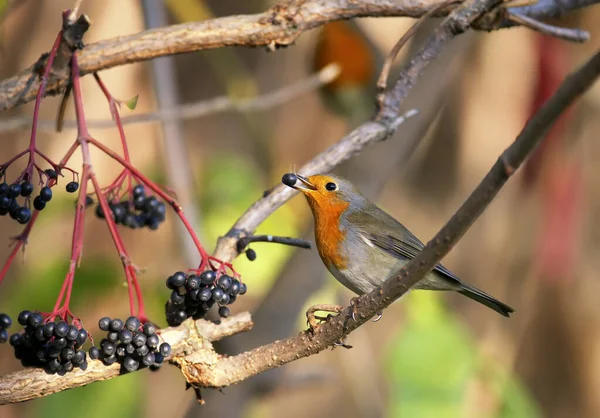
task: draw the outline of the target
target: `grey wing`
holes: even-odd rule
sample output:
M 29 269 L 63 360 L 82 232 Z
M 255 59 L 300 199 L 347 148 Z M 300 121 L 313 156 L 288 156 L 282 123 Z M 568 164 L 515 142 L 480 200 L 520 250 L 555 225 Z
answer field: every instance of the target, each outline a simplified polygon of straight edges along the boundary
M 424 244 L 413 234 L 408 229 L 404 228 L 404 237 L 401 238 L 395 235 L 383 232 L 366 234 L 366 238 L 375 246 L 395 256 L 399 255 L 408 259 L 412 259 L 424 248 Z M 446 277 L 460 283 L 460 279 L 449 270 L 441 264 L 437 264 L 433 269 Z

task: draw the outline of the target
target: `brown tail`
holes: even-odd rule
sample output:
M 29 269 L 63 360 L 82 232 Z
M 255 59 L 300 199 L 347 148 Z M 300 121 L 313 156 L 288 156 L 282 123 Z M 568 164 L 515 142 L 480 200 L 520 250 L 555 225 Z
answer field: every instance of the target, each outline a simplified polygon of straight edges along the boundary
M 493 297 L 478 289 L 465 283 L 461 283 L 461 289 L 457 291 L 467 297 L 482 304 L 506 317 L 510 317 L 510 314 L 514 312 L 513 308 L 499 301 Z

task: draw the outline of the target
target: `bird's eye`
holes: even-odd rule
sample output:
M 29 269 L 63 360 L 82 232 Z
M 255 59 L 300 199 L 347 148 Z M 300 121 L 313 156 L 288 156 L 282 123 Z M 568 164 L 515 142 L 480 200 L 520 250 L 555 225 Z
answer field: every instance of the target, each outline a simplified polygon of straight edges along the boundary
M 328 182 L 325 187 L 328 191 L 332 191 L 336 190 L 337 186 L 335 183 L 331 182 Z

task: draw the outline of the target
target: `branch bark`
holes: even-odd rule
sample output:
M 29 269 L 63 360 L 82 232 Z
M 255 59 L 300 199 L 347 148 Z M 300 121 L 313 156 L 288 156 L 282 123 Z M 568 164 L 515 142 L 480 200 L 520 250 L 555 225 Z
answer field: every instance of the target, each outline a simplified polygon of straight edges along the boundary
M 0 405 L 25 401 L 59 392 L 71 388 L 83 386 L 96 381 L 111 379 L 123 374 L 118 363 L 106 367 L 101 361 L 90 360 L 87 370 L 75 369 L 66 376 L 62 376 L 58 374 L 49 374 L 41 369 L 26 369 L 11 373 L 0 378 Z M 168 328 L 161 331 L 160 336 L 163 341 L 171 344 L 173 357 L 184 356 L 188 353 L 193 352 L 194 358 L 206 362 L 218 362 L 221 356 L 214 351 L 211 343 L 238 333 L 248 331 L 252 328 L 253 324 L 249 313 L 245 312 L 223 320 L 220 325 L 204 320 L 193 321 L 189 319 L 177 328 Z
M 374 17 L 395 16 L 420 17 L 432 8 L 437 6 L 444 0 L 404 0 L 400 2 L 389 0 L 311 0 L 289 1 L 274 6 L 262 14 L 231 16 L 203 21 L 176 25 L 145 31 L 140 33 L 106 40 L 88 45 L 80 52 L 79 59 L 82 75 L 122 65 L 148 60 L 162 56 L 191 52 L 228 46 L 267 47 L 271 50 L 292 44 L 302 33 L 332 21 L 360 17 Z M 0 82 L 0 111 L 8 109 L 33 100 L 39 84 L 34 65 L 11 77 Z M 596 3 L 600 0 L 544 0 L 544 7 L 519 9 L 521 14 L 539 19 L 549 16 L 554 16 Z M 488 31 L 515 24 L 503 20 L 503 13 L 478 21 L 474 28 Z M 67 85 L 68 72 L 58 71 L 49 81 L 46 95 L 60 94 Z M 455 6 L 440 10 L 437 16 L 447 15 Z

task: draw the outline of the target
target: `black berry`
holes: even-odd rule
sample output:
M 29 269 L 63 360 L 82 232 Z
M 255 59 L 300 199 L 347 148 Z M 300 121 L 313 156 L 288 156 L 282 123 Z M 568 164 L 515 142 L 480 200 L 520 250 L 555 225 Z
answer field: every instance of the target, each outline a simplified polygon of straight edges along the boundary
M 45 172 L 49 179 L 56 179 L 58 176 L 56 171 L 52 169 L 46 169 Z
M 31 314 L 31 312 L 27 310 L 23 310 L 18 316 L 18 321 L 20 325 L 24 326 L 28 325 L 27 324 L 28 319 Z
M 73 193 L 77 191 L 79 187 L 79 183 L 78 183 L 75 181 L 70 181 L 65 187 L 66 191 L 69 193 Z
M 101 331 L 108 331 L 110 326 L 111 320 L 109 317 L 104 317 L 99 320 L 98 325 Z
M 136 371 L 139 367 L 139 362 L 134 359 L 131 357 L 127 356 L 123 361 L 123 367 L 126 371 L 131 372 L 132 372 Z
M 46 203 L 40 196 L 36 196 L 33 201 L 33 205 L 36 210 L 40 211 L 44 209 L 46 205 Z
M 147 336 L 151 336 L 151 335 L 156 333 L 156 326 L 150 322 L 146 322 L 143 326 L 143 331 Z
M 26 197 L 30 196 L 32 193 L 34 189 L 34 185 L 32 183 L 28 182 L 23 182 L 21 185 L 21 190 L 20 192 L 21 196 Z
M 257 256 L 257 255 L 254 249 L 248 248 L 245 252 L 245 254 L 247 258 L 249 261 L 253 261 L 256 260 Z
M 117 332 L 121 331 L 123 328 L 124 324 L 122 320 L 117 318 L 114 318 L 110 323 L 110 331 Z
M 140 326 L 140 322 L 138 318 L 133 316 L 131 316 L 126 320 L 125 325 L 125 327 L 130 331 L 137 331 Z
M 169 356 L 171 352 L 171 348 L 170 344 L 166 343 L 162 343 L 159 348 L 159 352 L 163 357 L 167 357 Z
M 9 198 L 15 198 L 20 195 L 21 191 L 21 185 L 17 184 L 11 184 L 6 194 Z
M 218 311 L 220 316 L 224 318 L 226 318 L 230 316 L 230 312 L 229 308 L 225 306 L 221 306 Z
M 40 199 L 47 203 L 48 202 L 52 199 L 52 191 L 50 187 L 46 186 L 45 185 L 40 191 L 39 195 Z

